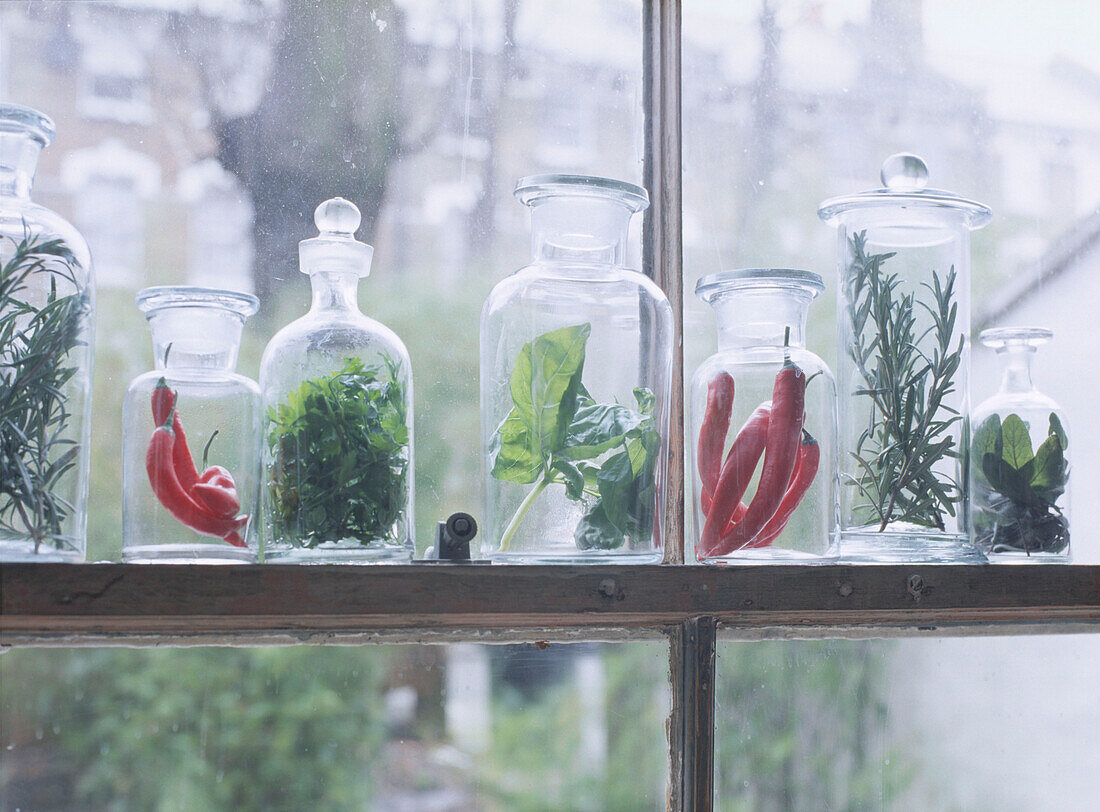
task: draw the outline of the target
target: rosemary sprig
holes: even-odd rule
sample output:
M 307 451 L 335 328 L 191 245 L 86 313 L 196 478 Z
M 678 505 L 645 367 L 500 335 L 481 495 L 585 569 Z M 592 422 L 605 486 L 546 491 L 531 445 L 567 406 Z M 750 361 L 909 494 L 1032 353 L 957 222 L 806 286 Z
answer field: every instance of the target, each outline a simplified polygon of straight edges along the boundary
M 33 539 L 36 553 L 43 543 L 76 549 L 76 539 L 62 534 L 63 523 L 74 508 L 61 494 L 62 479 L 76 464 L 79 451 L 77 440 L 71 436 L 66 387 L 79 370 L 68 362 L 69 352 L 86 344 L 81 332 L 91 305 L 86 291 L 78 282 L 75 256 L 61 239 L 43 240 L 24 223 L 23 239 L 5 237 L 15 250 L 0 266 L 0 470 L 0 535 Z M 72 294 L 58 295 L 58 280 L 74 289 Z M 48 277 L 48 292 L 43 291 Z
M 939 461 L 959 456 L 952 429 L 963 417 L 944 401 L 954 390 L 954 377 L 960 366 L 964 347 L 963 336 L 953 350 L 951 344 L 957 317 L 955 297 L 956 272 L 952 266 L 943 282 L 933 269 L 932 284 L 921 283 L 930 295 L 931 304 L 918 298 L 915 292 L 901 293 L 899 275 L 885 272 L 882 265 L 895 253 L 866 254 L 866 231 L 849 238 L 851 257 L 847 278 L 848 313 L 853 334 L 850 354 L 866 385 L 854 393 L 871 400 L 869 420 L 852 455 L 859 469 L 858 476 L 844 475 L 865 499 L 855 510 L 865 512 L 868 521 L 878 521 L 880 533 L 894 520 L 944 530 L 944 514 L 952 516 L 961 493 L 956 479 L 933 470 Z M 917 322 L 918 307 L 931 314 L 933 325 L 919 332 Z

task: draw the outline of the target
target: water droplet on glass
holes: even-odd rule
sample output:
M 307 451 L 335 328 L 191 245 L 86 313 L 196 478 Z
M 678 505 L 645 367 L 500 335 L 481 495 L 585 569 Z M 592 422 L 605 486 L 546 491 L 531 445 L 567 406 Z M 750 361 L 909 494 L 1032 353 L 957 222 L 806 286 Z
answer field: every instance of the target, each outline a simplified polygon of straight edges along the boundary
M 888 189 L 900 191 L 914 191 L 924 189 L 928 181 L 928 169 L 926 164 L 919 156 L 908 153 L 898 153 L 888 157 L 882 164 L 880 177 L 883 185 Z

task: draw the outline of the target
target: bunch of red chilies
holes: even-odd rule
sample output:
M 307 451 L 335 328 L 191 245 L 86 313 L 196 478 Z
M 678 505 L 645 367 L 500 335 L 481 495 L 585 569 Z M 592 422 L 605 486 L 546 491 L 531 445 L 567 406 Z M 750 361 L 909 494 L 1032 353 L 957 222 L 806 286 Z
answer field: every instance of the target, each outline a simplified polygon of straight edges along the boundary
M 220 538 L 233 546 L 247 547 L 240 533 L 248 522 L 248 515 L 239 515 L 240 503 L 235 483 L 229 471 L 220 466 L 211 466 L 199 473 L 191 456 L 177 408 L 177 394 L 168 387 L 165 379 L 161 377 L 151 396 L 152 412 L 156 426 L 147 449 L 146 466 L 153 492 L 164 507 L 182 523 L 199 534 Z
M 709 382 L 706 410 L 698 442 L 698 466 L 703 486 L 702 505 L 705 521 L 697 554 L 699 558 L 726 555 L 735 551 L 769 546 L 782 532 L 816 475 L 820 454 L 818 443 L 803 427 L 807 378 L 802 369 L 788 360 L 775 378 L 772 401 L 759 405 L 738 433 L 723 463 L 722 456 L 731 417 L 734 397 L 734 379 L 726 372 L 720 373 Z M 763 453 L 764 462 L 755 494 L 748 505 L 741 501 Z

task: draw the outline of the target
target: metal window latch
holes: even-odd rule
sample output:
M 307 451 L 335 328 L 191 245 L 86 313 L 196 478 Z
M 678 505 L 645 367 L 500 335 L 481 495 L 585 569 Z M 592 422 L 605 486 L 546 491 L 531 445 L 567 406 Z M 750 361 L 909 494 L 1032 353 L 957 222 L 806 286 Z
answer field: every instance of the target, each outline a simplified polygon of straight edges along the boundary
M 469 513 L 457 512 L 450 515 L 446 520 L 437 523 L 433 547 L 428 548 L 423 559 L 416 563 L 450 563 L 473 564 L 489 564 L 489 560 L 477 560 L 471 559 L 470 545 L 477 533 L 477 523 Z

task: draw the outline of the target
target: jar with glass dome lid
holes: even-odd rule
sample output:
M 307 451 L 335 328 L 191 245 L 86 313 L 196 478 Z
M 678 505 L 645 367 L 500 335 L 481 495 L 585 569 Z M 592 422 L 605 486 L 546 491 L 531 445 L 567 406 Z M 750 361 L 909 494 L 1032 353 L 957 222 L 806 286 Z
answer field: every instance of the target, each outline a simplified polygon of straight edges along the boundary
M 255 381 L 235 371 L 244 322 L 258 310 L 258 299 L 247 293 L 190 286 L 148 287 L 137 294 L 137 304 L 148 320 L 152 332 L 155 368 L 131 381 L 123 405 L 123 560 L 129 563 L 249 563 L 256 560 L 256 521 L 259 492 L 259 388 Z
M 404 344 L 391 329 L 360 312 L 357 297 L 359 279 L 369 274 L 374 248 L 354 238 L 361 220 L 359 210 L 348 200 L 333 198 L 318 206 L 314 219 L 320 235 L 300 242 L 300 270 L 311 278 L 312 304 L 307 314 L 281 329 L 264 349 L 260 377 L 264 413 L 263 444 L 263 560 L 274 563 L 335 563 L 408 562 L 413 554 L 413 425 L 411 364 Z
M 0 103 L 0 376 L 0 532 L 0 561 L 79 561 L 85 558 L 93 354 L 94 286 L 90 255 L 86 243 L 74 227 L 56 213 L 32 201 L 31 193 L 38 157 L 56 133 L 52 119 L 32 108 Z
M 825 289 L 821 276 L 809 271 L 785 269 L 739 269 L 705 276 L 697 282 L 696 295 L 713 306 L 718 324 L 718 349 L 694 373 L 690 395 L 690 468 L 693 472 L 693 504 L 695 557 L 702 562 L 820 562 L 835 555 L 835 506 L 836 392 L 832 374 L 822 360 L 805 348 L 805 330 L 809 303 Z
M 1065 414 L 1054 401 L 1036 389 L 1032 381 L 1031 364 L 1038 348 L 1052 339 L 1053 331 L 1039 327 L 1009 327 L 984 330 L 980 336 L 981 343 L 997 352 L 1003 372 L 999 391 L 974 409 L 972 417 L 970 530 L 974 545 L 993 562 L 1066 562 L 1070 560 L 1069 505 L 1070 442 Z
M 529 264 L 497 284 L 484 305 L 481 322 L 481 411 L 485 472 L 484 554 L 500 563 L 657 562 L 661 557 L 674 318 L 667 297 L 651 279 L 627 265 L 627 235 L 632 216 L 648 206 L 648 194 L 641 186 L 605 178 L 573 175 L 537 175 L 518 181 L 514 196 L 531 210 L 532 256 Z
M 837 377 L 840 402 L 840 552 L 843 559 L 873 562 L 909 562 L 980 563 L 983 559 L 969 541 L 966 522 L 969 420 L 970 312 L 970 232 L 987 224 L 992 216 L 989 207 L 950 192 L 928 188 L 928 167 L 917 155 L 899 154 L 888 157 L 881 167 L 882 188 L 825 200 L 818 211 L 822 219 L 837 226 L 839 241 L 838 350 Z

